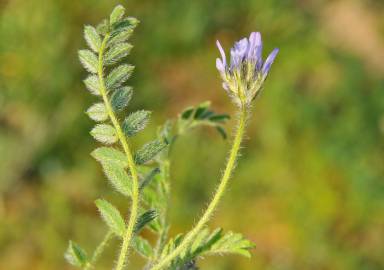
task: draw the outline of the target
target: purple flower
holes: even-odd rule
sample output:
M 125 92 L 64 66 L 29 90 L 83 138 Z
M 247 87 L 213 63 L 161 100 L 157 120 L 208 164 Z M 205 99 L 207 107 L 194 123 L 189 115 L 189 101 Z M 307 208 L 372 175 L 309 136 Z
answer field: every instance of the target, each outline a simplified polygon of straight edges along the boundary
M 262 42 L 260 32 L 252 32 L 249 38 L 244 38 L 234 44 L 230 51 L 230 60 L 228 64 L 225 52 L 218 40 L 216 43 L 222 57 L 216 59 L 216 66 L 223 80 L 223 88 L 226 90 L 239 106 L 248 105 L 255 98 L 262 86 L 268 74 L 272 64 L 279 50 L 276 48 L 272 51 L 264 62 L 262 58 Z

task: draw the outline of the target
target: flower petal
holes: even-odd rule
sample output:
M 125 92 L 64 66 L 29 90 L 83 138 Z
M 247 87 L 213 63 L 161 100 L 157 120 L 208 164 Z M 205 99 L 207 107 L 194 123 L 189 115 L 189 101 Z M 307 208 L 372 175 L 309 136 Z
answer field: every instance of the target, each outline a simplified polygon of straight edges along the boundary
M 217 39 L 216 44 L 220 52 L 222 58 L 222 62 L 225 67 L 226 65 L 226 57 L 225 52 L 221 45 L 219 41 Z
M 216 61 L 216 67 L 219 71 L 221 73 L 225 73 L 225 67 L 221 59 L 219 58 L 217 58 Z
M 262 68 L 262 72 L 263 78 L 264 80 L 268 74 L 268 73 L 273 62 L 276 56 L 279 51 L 278 47 L 277 49 L 276 47 L 269 55 L 266 60 Z
M 252 32 L 250 35 L 249 39 L 249 43 L 248 58 L 249 59 L 253 61 L 256 61 L 257 59 L 258 46 L 260 46 L 261 41 L 261 37 L 259 32 Z

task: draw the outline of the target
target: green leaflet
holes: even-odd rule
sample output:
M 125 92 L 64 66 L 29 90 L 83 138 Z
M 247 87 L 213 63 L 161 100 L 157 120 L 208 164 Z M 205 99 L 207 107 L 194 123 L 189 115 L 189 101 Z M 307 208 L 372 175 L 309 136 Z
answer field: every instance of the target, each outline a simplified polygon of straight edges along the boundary
M 102 103 L 97 103 L 93 105 L 86 111 L 86 112 L 89 117 L 93 120 L 99 122 L 100 122 L 104 121 L 108 119 L 108 114 L 106 110 L 105 105 Z
M 213 244 L 217 242 L 222 236 L 222 231 L 224 231 L 220 228 L 218 228 L 209 235 L 209 230 L 207 229 L 203 230 L 196 238 L 196 239 L 200 239 L 199 241 L 195 240 L 191 247 L 191 253 L 192 253 L 194 257 L 207 251 L 211 248 Z
M 127 17 L 112 25 L 111 24 L 112 32 L 113 33 L 116 31 L 121 31 L 127 29 L 132 29 L 132 30 L 139 24 L 139 20 L 133 17 Z
M 85 83 L 86 87 L 93 95 L 100 96 L 100 86 L 98 77 L 95 75 L 89 75 L 84 81 L 84 85 Z
M 117 142 L 117 137 L 115 129 L 110 125 L 108 124 L 98 124 L 91 130 L 90 134 L 97 140 L 102 143 L 109 144 L 113 144 Z
M 135 163 L 139 165 L 145 164 L 147 162 L 151 160 L 164 149 L 167 145 L 167 144 L 156 139 L 156 140 L 150 142 L 146 144 L 140 149 L 139 149 L 135 155 Z
M 125 229 L 125 223 L 119 211 L 111 204 L 105 200 L 99 199 L 95 201 L 95 203 L 103 219 L 111 230 L 118 236 L 122 237 L 124 233 Z
M 209 235 L 209 230 L 207 229 L 203 229 L 195 238 L 191 245 L 190 250 L 189 252 L 193 254 L 197 253 L 201 246 L 205 244 L 205 241 Z
M 180 243 L 183 240 L 184 236 L 183 234 L 177 234 L 173 239 L 172 237 L 164 247 L 161 254 L 160 258 L 163 258 L 173 251 Z
M 97 57 L 94 53 L 89 50 L 79 50 L 78 54 L 79 56 L 80 61 L 85 69 L 91 73 L 97 73 L 98 69 L 98 61 Z
M 109 20 L 111 25 L 119 21 L 123 18 L 125 12 L 125 8 L 121 5 L 117 5 L 113 10 L 110 16 L 110 20 Z
M 116 190 L 122 194 L 126 196 L 131 196 L 132 190 L 132 181 L 130 177 L 127 173 L 124 168 L 121 164 L 113 162 L 102 162 L 102 166 L 104 170 L 104 172 L 108 179 Z
M 149 210 L 140 215 L 136 223 L 134 231 L 136 234 L 140 232 L 143 228 L 158 216 L 157 212 L 154 210 Z
M 107 47 L 109 48 L 114 46 L 122 42 L 126 42 L 129 39 L 133 32 L 133 29 L 131 28 L 124 28 L 122 29 L 116 30 L 111 33 L 111 37 L 109 39 L 107 43 Z
M 250 249 L 254 248 L 254 244 L 250 241 L 246 239 L 239 233 L 234 233 L 230 231 L 229 231 L 215 243 L 212 246 L 207 252 L 209 254 L 221 254 L 230 253 L 242 255 L 246 257 L 251 257 L 251 255 L 249 251 Z
M 128 164 L 127 161 L 127 157 L 120 151 L 114 148 L 110 147 L 101 147 L 96 149 L 91 153 L 92 157 L 93 157 L 101 163 L 115 163 L 119 166 L 123 168 L 126 168 Z
M 128 105 L 131 99 L 133 94 L 133 90 L 132 87 L 127 86 L 119 89 L 116 89 L 113 93 L 111 97 L 111 105 L 114 111 L 116 112 L 120 112 L 125 109 Z
M 134 69 L 134 66 L 126 64 L 122 64 L 111 71 L 109 75 L 107 76 L 106 81 L 106 86 L 108 90 L 112 90 L 117 88 L 119 87 L 128 80 L 132 73 Z
M 72 241 L 69 241 L 69 244 L 64 256 L 68 263 L 70 263 L 72 265 L 79 267 L 84 267 L 87 265 L 88 261 L 86 252 L 82 249 L 79 245 Z
M 101 39 L 96 29 L 92 26 L 87 25 L 87 26 L 84 27 L 84 36 L 86 41 L 88 45 L 94 52 L 98 53 L 99 50 L 101 45 Z
M 103 35 L 101 36 L 105 36 L 107 33 L 109 29 L 109 23 L 107 19 L 103 19 L 105 20 L 101 20 L 103 21 L 97 25 L 96 29 L 98 34 Z
M 136 134 L 140 131 L 144 129 L 147 124 L 148 123 L 151 112 L 149 111 L 141 110 L 130 114 L 124 121 L 123 126 L 123 130 L 126 136 L 130 137 L 135 135 Z
M 133 247 L 139 254 L 145 258 L 151 258 L 153 255 L 153 250 L 151 246 L 147 240 L 139 236 L 135 236 L 132 242 Z
M 156 175 L 160 173 L 160 169 L 159 168 L 155 168 L 145 175 L 145 177 L 141 180 L 140 185 L 140 190 L 142 190 L 147 186 L 149 185 Z
M 107 65 L 111 65 L 115 64 L 119 61 L 121 60 L 128 55 L 133 47 L 131 44 L 123 42 L 115 45 L 110 48 L 105 55 L 104 60 L 104 64 Z

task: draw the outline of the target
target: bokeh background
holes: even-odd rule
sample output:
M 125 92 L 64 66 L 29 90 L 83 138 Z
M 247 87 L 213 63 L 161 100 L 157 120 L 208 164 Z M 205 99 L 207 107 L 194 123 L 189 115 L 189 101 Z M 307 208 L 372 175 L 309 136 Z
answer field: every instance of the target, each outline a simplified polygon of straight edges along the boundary
M 256 30 L 261 31 L 265 42 L 265 54 L 277 46 L 281 49 L 261 97 L 256 103 L 239 165 L 228 192 L 210 226 L 242 232 L 256 243 L 252 259 L 230 256 L 205 259 L 199 262 L 201 269 L 218 270 L 343 269 L 384 270 L 384 1 L 270 0 L 266 1 L 246 0 L 132 0 L 122 2 L 130 14 L 142 20 L 132 40 L 135 47 L 129 59 L 137 68 L 131 83 L 136 89 L 132 109 L 142 108 L 154 110 L 154 118 L 144 134 L 133 141 L 136 146 L 155 135 L 156 128 L 168 118 L 173 117 L 185 107 L 210 99 L 215 110 L 232 114 L 235 110 L 221 88 L 220 80 L 215 68 L 215 58 L 219 55 L 214 43 L 218 38 L 227 49 L 236 40 Z M 97 146 L 89 134 L 92 123 L 83 112 L 94 100 L 83 87 L 82 80 L 86 74 L 82 69 L 77 58 L 77 50 L 85 46 L 82 36 L 83 24 L 95 24 L 108 15 L 118 1 L 88 0 L 1 0 L 0 8 L 0 269 L 72 269 L 64 263 L 63 254 L 70 237 L 90 251 L 103 235 L 106 227 L 99 218 L 93 201 L 100 196 L 109 198 L 122 207 L 127 206 L 108 185 L 99 166 L 88 154 Z M 212 193 L 223 165 L 229 144 L 212 131 L 203 129 L 195 131 L 179 140 L 173 152 L 172 194 L 170 215 L 173 225 L 170 233 L 175 234 L 189 229 Z M 113 243 L 103 259 L 98 269 L 110 269 L 118 243 Z M 140 261 L 131 268 L 139 269 Z M 226 127 L 232 129 L 233 119 Z

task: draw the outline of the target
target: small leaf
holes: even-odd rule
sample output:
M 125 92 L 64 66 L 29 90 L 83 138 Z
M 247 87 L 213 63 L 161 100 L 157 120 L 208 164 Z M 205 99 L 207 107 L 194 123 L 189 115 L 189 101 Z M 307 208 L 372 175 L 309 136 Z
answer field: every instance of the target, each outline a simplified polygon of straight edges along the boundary
M 113 46 L 122 42 L 126 42 L 129 39 L 133 32 L 133 29 L 131 28 L 122 28 L 124 29 L 119 29 L 112 32 L 110 38 L 108 39 L 107 46 L 108 48 L 113 47 Z
M 189 119 L 192 115 L 194 111 L 194 108 L 193 107 L 189 107 L 185 109 L 181 114 L 181 118 L 184 119 Z
M 115 112 L 120 112 L 125 109 L 128 105 L 132 97 L 133 93 L 132 87 L 130 87 L 126 86 L 128 87 L 123 87 L 114 91 L 111 97 L 111 103 L 112 107 Z
M 120 151 L 111 147 L 102 147 L 95 149 L 91 154 L 95 159 L 101 163 L 115 163 L 119 166 L 123 168 L 127 167 L 128 163 L 127 162 L 127 157 Z
M 110 125 L 106 124 L 98 124 L 91 130 L 90 134 L 97 140 L 102 143 L 108 144 L 112 144 L 116 142 L 117 142 L 117 137 L 115 129 Z
M 165 142 L 160 142 L 159 140 L 155 140 L 146 144 L 140 149 L 139 149 L 135 155 L 135 162 L 136 164 L 141 165 L 151 160 L 158 154 L 167 146 Z
M 160 173 L 160 169 L 158 168 L 154 168 L 146 175 L 140 183 L 140 185 L 139 189 L 142 190 L 147 186 L 149 185 L 152 180 L 153 180 L 156 175 Z
M 157 133 L 158 137 L 166 143 L 169 144 L 171 144 L 175 138 L 175 137 L 173 134 L 173 132 L 174 122 L 170 120 L 167 120 L 163 125 L 158 128 L 158 132 Z
M 198 250 L 200 246 L 202 246 L 204 241 L 205 241 L 209 234 L 209 230 L 208 229 L 204 229 L 200 231 L 194 239 L 190 247 L 191 253 L 195 253 Z
M 72 265 L 79 267 L 85 267 L 88 262 L 87 256 L 86 253 L 79 245 L 72 241 L 69 241 L 69 244 L 64 256 L 67 261 Z
M 125 224 L 123 219 L 119 211 L 111 204 L 105 200 L 99 199 L 94 202 L 95 203 L 103 219 L 111 230 L 118 236 L 122 237 L 124 233 L 125 229 Z
M 104 19 L 101 23 L 97 25 L 96 29 L 98 34 L 102 35 L 106 35 L 106 33 L 107 33 L 109 29 L 108 30 L 109 26 L 109 23 L 107 19 Z
M 191 251 L 195 257 L 211 249 L 212 245 L 213 245 L 222 238 L 222 231 L 224 231 L 220 228 L 218 228 L 209 235 L 209 237 L 206 236 L 208 235 L 204 235 L 204 239 L 202 243 L 201 243 L 197 246 L 191 248 Z
M 209 108 L 211 103 L 209 102 L 211 101 L 208 101 L 204 102 L 198 105 L 198 106 L 195 112 L 194 117 L 196 119 L 200 119 L 200 118 L 204 113 Z
M 125 57 L 129 54 L 133 46 L 131 44 L 127 43 L 120 43 L 118 44 L 117 44 L 110 49 L 109 49 L 105 55 L 104 60 L 105 65 L 111 65 L 115 64 L 120 60 Z
M 134 66 L 126 64 L 124 64 L 117 67 L 111 71 L 111 72 L 107 77 L 106 82 L 106 86 L 108 90 L 114 89 L 120 87 L 123 83 L 127 81 L 131 75 L 134 69 Z
M 123 130 L 126 135 L 126 136 L 130 137 L 136 134 L 140 131 L 144 129 L 147 124 L 148 123 L 151 112 L 149 111 L 141 110 L 130 114 L 124 121 L 123 124 Z
M 230 116 L 226 114 L 215 114 L 210 117 L 209 118 L 210 121 L 217 122 L 224 122 L 230 119 Z
M 78 52 L 80 61 L 85 69 L 90 72 L 93 73 L 97 73 L 98 65 L 98 60 L 95 54 L 89 50 L 81 50 Z
M 249 249 L 250 249 L 254 248 L 254 244 L 248 240 L 244 238 L 241 234 L 237 233 L 233 233 L 232 231 L 228 232 L 220 239 L 214 244 L 211 247 L 208 253 L 215 254 L 219 254 L 230 253 L 242 255 L 246 257 L 250 257 L 251 255 L 249 251 Z
M 87 25 L 84 29 L 84 33 L 85 39 L 90 48 L 95 52 L 98 52 L 101 46 L 101 39 L 96 29 L 92 26 Z
M 139 24 L 139 20 L 133 17 L 128 17 L 124 19 L 123 19 L 116 23 L 112 25 L 112 33 L 115 31 L 120 31 L 124 29 L 132 29 L 132 30 Z
M 151 258 L 153 254 L 153 250 L 151 246 L 147 240 L 139 236 L 137 236 L 133 239 L 132 243 L 133 247 L 139 254 L 145 258 Z
M 100 122 L 104 121 L 108 119 L 108 114 L 106 110 L 105 105 L 102 103 L 97 103 L 93 105 L 92 105 L 86 112 L 91 119 L 95 121 Z
M 134 231 L 137 235 L 144 227 L 158 216 L 156 211 L 154 210 L 148 210 L 139 217 L 136 223 L 134 230 Z
M 119 163 L 111 162 L 102 162 L 102 167 L 103 165 L 104 172 L 108 179 L 116 190 L 122 194 L 128 197 L 131 196 L 132 190 L 132 183 L 131 179 L 128 175 L 124 168 Z
M 216 129 L 222 137 L 224 139 L 228 138 L 227 137 L 227 134 L 225 130 L 222 126 L 216 126 Z
M 88 77 L 84 80 L 84 84 L 85 83 L 87 89 L 94 95 L 98 96 L 102 95 L 100 93 L 100 86 L 98 78 L 96 75 L 92 75 Z
M 115 7 L 110 16 L 110 23 L 111 25 L 119 21 L 123 18 L 125 12 L 125 8 L 121 5 L 119 5 Z

